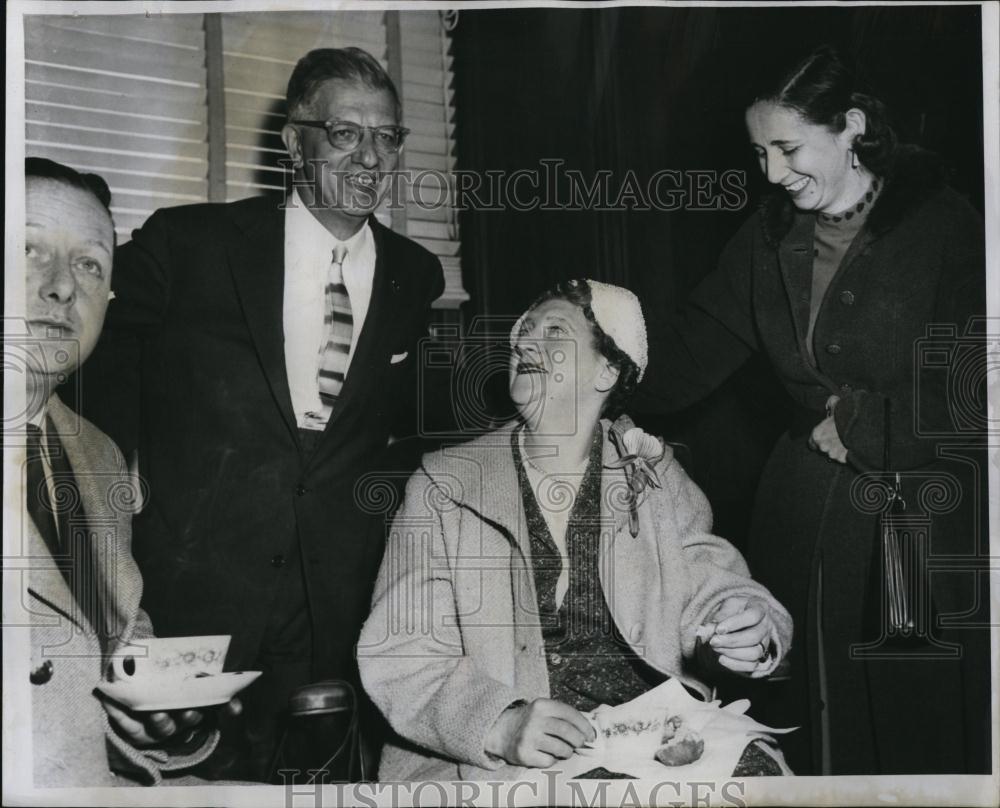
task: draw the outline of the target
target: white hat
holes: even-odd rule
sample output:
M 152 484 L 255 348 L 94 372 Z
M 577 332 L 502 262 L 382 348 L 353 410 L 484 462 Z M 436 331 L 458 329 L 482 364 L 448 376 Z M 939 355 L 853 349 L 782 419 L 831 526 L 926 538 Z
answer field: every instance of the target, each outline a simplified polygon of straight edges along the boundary
M 642 381 L 648 362 L 648 347 L 646 327 L 640 303 L 636 295 L 624 288 L 588 279 L 584 281 L 591 291 L 591 300 L 590 307 L 599 326 L 638 367 L 638 381 Z M 510 334 L 510 343 L 513 348 L 520 333 L 523 322 L 531 308 L 515 322 Z M 569 284 L 577 284 L 575 280 Z

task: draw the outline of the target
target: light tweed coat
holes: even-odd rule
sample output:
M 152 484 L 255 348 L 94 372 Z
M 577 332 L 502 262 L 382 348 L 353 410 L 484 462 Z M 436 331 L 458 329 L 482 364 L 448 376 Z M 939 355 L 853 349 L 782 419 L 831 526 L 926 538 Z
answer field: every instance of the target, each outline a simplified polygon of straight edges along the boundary
M 549 685 L 530 558 L 530 543 L 511 447 L 512 424 L 466 444 L 427 455 L 407 486 L 405 500 L 395 519 L 374 594 L 372 613 L 363 628 L 358 653 L 362 683 L 402 740 L 385 746 L 379 776 L 383 780 L 517 779 L 524 771 L 485 754 L 483 740 L 500 713 L 514 701 L 549 697 Z M 639 533 L 633 538 L 628 527 L 624 471 L 603 469 L 601 491 L 600 580 L 620 634 L 651 666 L 708 696 L 710 692 L 691 669 L 697 629 L 726 596 L 755 596 L 766 601 L 775 625 L 776 666 L 789 647 L 793 627 L 785 609 L 751 578 L 741 554 L 726 541 L 711 534 L 711 507 L 667 449 L 656 468 L 663 489 L 648 488 L 639 508 Z M 619 457 L 606 435 L 610 422 L 603 421 L 605 466 Z
M 25 545 L 34 562 L 28 578 L 28 591 L 22 598 L 31 611 L 31 659 L 22 661 L 26 678 L 47 661 L 52 662 L 52 675 L 46 682 L 31 685 L 33 773 L 35 787 L 129 785 L 160 782 L 162 772 L 184 769 L 208 757 L 218 741 L 215 731 L 195 753 L 172 756 L 162 751 L 138 750 L 123 740 L 110 728 L 106 713 L 93 692 L 106 665 L 94 628 L 83 618 L 61 573 L 51 562 L 51 554 L 33 522 L 25 516 Z M 115 637 L 111 650 L 154 633 L 148 617 L 139 607 L 143 582 L 130 552 L 133 491 L 122 456 L 111 440 L 52 396 L 47 411 L 64 447 L 78 487 L 94 546 L 107 617 Z M 110 773 L 109 753 L 128 779 Z

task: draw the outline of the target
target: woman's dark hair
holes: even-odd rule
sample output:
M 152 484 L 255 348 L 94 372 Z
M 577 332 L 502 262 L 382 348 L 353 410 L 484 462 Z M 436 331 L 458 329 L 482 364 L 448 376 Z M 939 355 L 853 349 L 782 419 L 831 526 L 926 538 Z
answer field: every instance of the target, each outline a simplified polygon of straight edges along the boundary
M 310 51 L 298 61 L 288 81 L 286 93 L 286 111 L 289 119 L 299 114 L 299 108 L 309 104 L 318 88 L 326 81 L 336 79 L 360 82 L 375 90 L 383 90 L 389 92 L 394 102 L 397 120 L 401 117 L 401 105 L 398 92 L 390 76 L 377 60 L 366 51 L 356 47 L 339 48 L 323 48 Z
M 592 293 L 589 285 L 586 280 L 566 280 L 559 283 L 539 296 L 532 304 L 529 311 L 549 300 L 556 299 L 563 299 L 581 308 L 590 326 L 592 337 L 592 346 L 619 371 L 618 379 L 605 402 L 602 411 L 603 415 L 613 420 L 624 411 L 624 407 L 632 396 L 638 383 L 639 369 L 636 364 L 599 325 L 591 307 Z
M 898 137 L 889 120 L 888 110 L 880 100 L 863 89 L 854 73 L 831 46 L 822 46 L 774 79 L 765 83 L 750 102 L 766 101 L 794 110 L 812 124 L 824 126 L 834 132 L 842 132 L 846 124 L 845 112 L 853 107 L 862 110 L 866 116 L 866 132 L 856 136 L 852 144 L 859 161 L 876 175 L 885 176 L 895 152 Z
M 99 175 L 92 173 L 81 173 L 70 167 L 45 158 L 33 157 L 26 157 L 25 162 L 25 180 L 33 177 L 58 181 L 83 191 L 91 193 L 110 214 L 111 192 L 105 180 Z

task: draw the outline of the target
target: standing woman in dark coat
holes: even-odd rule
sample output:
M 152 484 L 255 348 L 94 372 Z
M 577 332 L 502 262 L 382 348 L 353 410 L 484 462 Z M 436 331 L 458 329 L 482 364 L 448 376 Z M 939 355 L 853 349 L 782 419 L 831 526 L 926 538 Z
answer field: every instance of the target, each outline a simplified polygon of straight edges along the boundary
M 832 50 L 822 47 L 757 95 L 745 113 L 749 136 L 767 180 L 779 188 L 741 228 L 721 255 L 719 268 L 696 289 L 684 310 L 668 322 L 651 348 L 651 371 L 640 390 L 639 411 L 672 412 L 699 401 L 756 352 L 766 355 L 795 405 L 795 416 L 773 450 L 759 484 L 748 553 L 753 574 L 790 610 L 796 625 L 788 678 L 753 693 L 756 715 L 775 726 L 801 726 L 786 742 L 786 756 L 797 774 L 988 772 L 990 733 L 988 628 L 948 626 L 932 627 L 933 637 L 906 647 L 908 657 L 877 660 L 858 657 L 856 645 L 876 639 L 883 620 L 878 501 L 871 494 L 889 442 L 891 471 L 901 471 L 902 495 L 913 530 L 929 536 L 931 563 L 945 554 L 964 564 L 987 552 L 985 465 L 976 466 L 976 407 L 948 391 L 947 374 L 983 345 L 961 338 L 971 317 L 985 315 L 984 233 L 981 219 L 966 201 L 944 185 L 939 165 L 930 153 L 898 144 L 881 102 L 857 89 L 853 76 Z M 964 624 L 987 622 L 980 600 L 987 578 L 965 570 L 920 578 L 940 616 L 966 613 Z M 933 323 L 938 344 L 924 345 Z

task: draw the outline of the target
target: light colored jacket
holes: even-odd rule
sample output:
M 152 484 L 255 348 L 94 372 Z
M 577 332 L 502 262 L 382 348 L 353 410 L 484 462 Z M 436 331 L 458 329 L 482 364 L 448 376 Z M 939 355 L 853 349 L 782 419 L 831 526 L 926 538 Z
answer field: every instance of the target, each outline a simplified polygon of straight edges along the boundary
M 499 715 L 514 701 L 549 697 L 549 684 L 530 556 L 530 541 L 511 449 L 512 424 L 463 445 L 429 454 L 407 485 L 405 499 L 394 521 L 375 588 L 372 613 L 362 631 L 357 655 L 364 687 L 402 739 L 385 747 L 379 774 L 382 780 L 518 779 L 525 771 L 486 754 L 483 740 Z M 705 497 L 675 460 L 668 446 L 656 469 L 662 489 L 647 488 L 638 508 L 639 533 L 633 538 L 628 526 L 627 487 L 624 471 L 605 468 L 619 456 L 606 435 L 611 423 L 601 421 L 605 433 L 600 510 L 600 580 L 610 611 L 622 636 L 649 665 L 709 696 L 710 690 L 691 669 L 697 629 L 729 595 L 762 598 L 775 624 L 775 667 L 790 647 L 792 627 L 787 611 L 753 580 L 740 553 L 724 540 L 711 534 L 711 509 Z
M 130 785 L 159 782 L 163 772 L 185 769 L 206 758 L 217 745 L 218 734 L 215 730 L 198 749 L 186 754 L 171 754 L 162 750 L 134 748 L 112 730 L 106 713 L 93 691 L 104 672 L 105 661 L 95 630 L 79 612 L 75 599 L 34 523 L 25 514 L 25 548 L 34 561 L 27 577 L 28 589 L 22 598 L 31 610 L 31 660 L 22 660 L 25 679 L 51 662 L 49 676 L 34 676 L 38 683 L 31 686 L 33 774 L 35 787 Z M 154 634 L 147 614 L 139 608 L 143 580 L 130 552 L 134 489 L 120 452 L 110 439 L 52 395 L 48 403 L 48 414 L 63 446 L 76 481 L 91 538 L 107 618 L 114 632 L 110 651 Z M 109 752 L 116 766 L 129 780 L 111 774 Z

